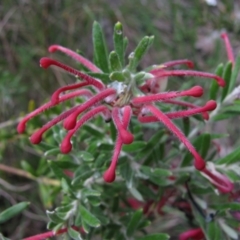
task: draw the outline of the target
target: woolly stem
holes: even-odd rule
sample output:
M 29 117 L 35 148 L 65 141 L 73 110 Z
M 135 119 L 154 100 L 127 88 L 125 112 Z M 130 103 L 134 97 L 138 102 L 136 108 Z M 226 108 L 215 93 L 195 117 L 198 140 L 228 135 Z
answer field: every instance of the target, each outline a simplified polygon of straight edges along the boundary
M 233 189 L 234 186 L 232 182 L 224 175 L 218 172 L 214 169 L 212 169 L 208 170 L 206 166 L 205 168 L 201 170 L 201 171 L 206 178 L 208 178 L 211 183 L 222 193 L 230 193 Z
M 68 116 L 64 122 L 64 125 L 63 125 L 65 129 L 70 130 L 74 128 L 75 127 L 78 115 L 80 114 L 88 108 L 89 108 L 98 102 L 102 100 L 107 97 L 107 96 L 112 95 L 116 93 L 116 90 L 114 89 L 108 88 L 110 89 L 106 89 L 96 95 L 88 100 L 88 101 L 79 106 L 78 107 L 78 108 L 75 112 Z
M 217 106 L 215 101 L 211 100 L 207 102 L 205 106 L 201 107 L 197 107 L 193 109 L 186 110 L 173 112 L 169 113 L 163 113 L 170 119 L 171 119 L 187 117 L 197 114 L 202 113 L 207 111 L 211 111 L 215 109 L 216 107 Z M 157 122 L 160 120 L 155 116 L 144 116 L 140 114 L 139 113 L 138 120 L 143 123 Z
M 82 116 L 82 117 L 77 123 L 74 129 L 70 130 L 65 137 L 62 142 L 60 148 L 62 153 L 66 153 L 65 154 L 70 152 L 72 148 L 71 139 L 74 134 L 82 127 L 82 125 L 91 119 L 98 114 L 104 111 L 106 111 L 108 110 L 106 106 L 101 105 L 91 110 Z
M 52 237 L 59 235 L 60 235 L 67 232 L 68 230 L 68 228 L 64 228 L 57 231 L 58 232 L 51 231 L 45 232 L 47 233 L 42 233 L 37 235 L 25 238 L 22 240 L 42 240 Z M 79 231 L 80 230 L 81 232 L 81 228 L 73 226 L 72 228 L 75 230 Z
M 203 92 L 203 88 L 199 86 L 196 86 L 188 90 L 180 91 L 176 91 L 161 93 L 148 95 L 146 96 L 142 96 L 133 98 L 132 103 L 135 104 L 139 104 L 151 102 L 165 100 L 173 98 L 181 97 L 186 96 L 198 97 L 202 96 Z
M 205 237 L 204 233 L 201 228 L 195 228 L 197 229 L 192 229 L 184 232 L 179 235 L 179 240 L 183 240 L 196 239 L 196 240 L 203 239 Z
M 33 144 L 37 144 L 41 142 L 42 138 L 42 136 L 44 133 L 45 132 L 53 126 L 55 125 L 67 117 L 72 113 L 77 110 L 79 106 L 76 106 L 72 108 L 65 112 L 64 112 L 44 125 L 44 126 L 35 132 L 34 132 L 30 138 L 30 140 Z
M 155 107 L 151 105 L 147 105 L 146 108 L 147 109 L 155 116 L 157 117 L 159 121 L 163 123 L 170 131 L 172 131 L 186 147 L 193 156 L 195 160 L 194 161 L 194 165 L 196 169 L 201 170 L 205 167 L 205 163 L 201 156 L 198 153 L 190 142 L 181 131 L 180 129 L 171 122 L 170 118 L 167 117 L 166 114 L 165 114 Z
M 95 86 L 97 89 L 101 90 L 105 89 L 105 85 L 103 83 L 92 77 L 66 65 L 55 60 L 50 58 L 45 57 L 40 59 L 40 66 L 46 69 L 47 68 L 52 65 L 56 66 L 68 72 L 69 73 L 79 77 L 83 79 L 91 85 Z
M 51 98 L 51 102 L 54 103 L 58 102 L 59 101 L 59 97 L 61 93 L 66 91 L 71 90 L 78 88 L 82 88 L 80 87 L 91 85 L 87 82 L 83 82 L 79 83 L 73 84 L 65 86 L 64 86 L 58 89 L 52 94 Z
M 226 33 L 222 33 L 221 36 L 224 41 L 226 50 L 227 52 L 228 59 L 231 63 L 232 61 L 233 66 L 235 63 L 235 61 L 233 51 L 231 44 L 229 40 L 228 34 Z
M 115 125 L 118 132 L 121 137 L 124 144 L 129 144 L 133 142 L 133 135 L 125 129 L 122 123 L 121 124 L 120 115 L 120 109 L 118 107 L 114 107 L 112 111 L 112 118 L 113 120 Z M 129 115 L 125 118 L 130 119 L 131 117 L 131 109 L 128 105 L 127 109 L 127 113 Z M 122 120 L 125 121 L 125 119 Z M 129 110 L 130 108 L 130 112 Z
M 215 79 L 219 85 L 219 86 L 224 87 L 225 85 L 225 81 L 220 77 L 214 74 L 204 72 L 189 70 L 161 70 L 154 76 L 156 77 L 160 77 L 177 76 L 194 76 L 198 77 L 207 78 Z
M 174 100 L 165 100 L 164 103 L 168 103 L 177 105 L 190 108 L 198 108 L 199 106 L 186 102 L 182 101 Z M 209 114 L 207 112 L 203 112 L 202 115 L 203 119 L 208 120 L 209 118 Z
M 48 102 L 43 105 L 40 107 L 36 109 L 25 117 L 22 120 L 18 125 L 17 127 L 17 131 L 20 133 L 22 133 L 24 132 L 26 127 L 26 123 L 32 118 L 36 116 L 44 111 L 57 105 L 60 103 L 72 98 L 83 95 L 88 96 L 88 97 L 92 95 L 92 93 L 88 90 L 87 89 L 83 89 L 83 90 L 76 91 L 65 95 L 60 98 L 58 102 Z
M 120 134 L 117 137 L 116 143 L 114 149 L 113 155 L 110 166 L 109 167 L 105 172 L 103 176 L 104 180 L 109 183 L 114 181 L 115 179 L 116 173 L 116 168 L 119 156 L 120 153 L 122 148 L 123 142 L 121 137 Z M 126 106 L 123 110 L 122 124 L 122 128 L 127 129 L 128 126 L 131 118 L 131 110 L 130 106 Z
M 190 68 L 194 68 L 194 63 L 192 61 L 185 59 L 181 59 L 179 60 L 175 60 L 166 62 L 160 65 L 158 65 L 151 70 L 150 73 L 153 74 L 157 73 L 165 68 L 173 67 L 173 66 L 185 64 L 186 66 Z
M 60 51 L 71 57 L 82 64 L 84 66 L 90 70 L 90 71 L 95 72 L 102 72 L 99 68 L 90 61 L 79 54 L 69 49 L 59 45 L 51 45 L 48 49 L 48 51 L 52 53 L 56 51 Z

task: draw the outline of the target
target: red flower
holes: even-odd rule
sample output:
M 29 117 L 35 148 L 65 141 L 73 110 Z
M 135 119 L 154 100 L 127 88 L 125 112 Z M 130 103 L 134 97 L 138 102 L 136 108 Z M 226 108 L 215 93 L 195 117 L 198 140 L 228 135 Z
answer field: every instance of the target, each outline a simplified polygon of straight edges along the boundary
M 185 232 L 179 235 L 179 240 L 203 240 L 204 238 L 204 234 L 201 228 L 196 228 L 198 229 L 192 229 Z
M 27 122 L 32 118 L 44 111 L 70 99 L 81 96 L 87 99 L 83 104 L 77 105 L 62 113 L 58 116 L 47 123 L 31 135 L 30 140 L 33 144 L 37 144 L 41 142 L 43 134 L 54 125 L 63 121 L 63 126 L 68 132 L 62 142 L 60 148 L 63 153 L 68 153 L 72 150 L 71 138 L 81 127 L 85 123 L 90 120 L 95 116 L 101 114 L 106 121 L 113 120 L 118 133 L 111 164 L 104 174 L 105 181 L 110 182 L 114 181 L 115 177 L 115 172 L 120 152 L 123 144 L 131 144 L 134 138 L 128 128 L 132 115 L 137 116 L 138 120 L 143 123 L 160 122 L 166 126 L 186 147 L 194 157 L 194 166 L 199 170 L 205 169 L 205 162 L 182 132 L 171 120 L 177 118 L 188 117 L 197 114 L 202 114 L 204 119 L 208 119 L 208 111 L 213 111 L 216 107 L 216 102 L 212 100 L 208 101 L 204 106 L 198 106 L 191 103 L 175 100 L 175 98 L 188 96 L 197 98 L 202 96 L 204 90 L 199 86 L 195 86 L 187 90 L 179 91 L 163 92 L 169 76 L 195 76 L 215 79 L 219 85 L 223 87 L 225 83 L 223 79 L 213 74 L 189 70 L 168 70 L 169 67 L 181 64 L 185 64 L 192 69 L 193 63 L 188 60 L 180 60 L 164 63 L 163 65 L 154 67 L 150 72 L 145 73 L 148 79 L 142 84 L 138 84 L 137 80 L 133 77 L 128 83 L 115 81 L 107 85 L 97 79 L 57 61 L 50 58 L 43 57 L 40 61 L 40 66 L 45 69 L 51 66 L 55 66 L 83 80 L 82 82 L 62 87 L 55 91 L 51 96 L 51 100 L 35 110 L 24 118 L 19 124 L 17 128 L 19 133 L 23 133 Z M 68 55 L 79 62 L 91 71 L 98 73 L 102 72 L 98 67 L 80 55 L 68 49 L 58 45 L 54 45 L 49 48 L 50 52 L 60 51 Z M 167 104 L 173 104 L 187 107 L 186 110 L 164 113 L 154 103 L 160 101 Z M 62 94 L 69 90 L 76 90 L 69 93 Z M 89 85 L 91 89 L 83 89 Z M 81 115 L 80 120 L 77 119 Z

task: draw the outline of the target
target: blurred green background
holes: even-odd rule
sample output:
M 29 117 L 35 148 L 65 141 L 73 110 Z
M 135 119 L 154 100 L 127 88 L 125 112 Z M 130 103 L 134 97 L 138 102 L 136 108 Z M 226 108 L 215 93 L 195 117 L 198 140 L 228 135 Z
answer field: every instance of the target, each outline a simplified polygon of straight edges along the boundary
M 134 0 L 130 1 L 118 0 L 85 0 L 80 1 L 62 0 L 19 0 L 15 1 L 2 0 L 0 4 L 0 163 L 14 167 L 19 168 L 19 160 L 26 159 L 31 162 L 37 155 L 35 151 L 27 141 L 19 145 L 20 136 L 16 134 L 16 124 L 19 118 L 46 100 L 54 90 L 59 87 L 74 81 L 74 79 L 63 73 L 54 69 L 46 71 L 39 67 L 39 59 L 44 56 L 50 56 L 47 50 L 49 45 L 56 43 L 79 51 L 88 58 L 92 60 L 92 49 L 91 32 L 93 20 L 97 20 L 102 25 L 107 38 L 109 49 L 113 48 L 112 33 L 114 24 L 119 20 L 123 25 L 125 34 L 129 39 L 128 53 L 130 53 L 140 39 L 146 35 L 155 35 L 155 41 L 147 56 L 140 64 L 142 68 L 174 59 L 190 59 L 194 61 L 197 70 L 213 72 L 216 66 L 221 62 L 226 62 L 226 53 L 219 34 L 224 30 L 228 31 L 236 56 L 240 49 L 240 2 L 236 0 L 218 0 L 216 6 L 211 6 L 204 0 Z M 44 217 L 44 208 L 39 199 L 37 192 L 33 192 L 33 184 L 24 178 L 18 177 L 0 171 L 1 176 L 13 183 L 17 182 L 27 189 L 25 195 L 13 189 L 11 196 L 6 189 L 6 183 L 0 182 L 3 187 L 0 191 L 0 205 L 3 209 L 16 201 L 30 199 L 35 199 L 35 205 L 15 222 L 16 219 L 4 226 L 3 233 L 12 239 L 11 236 L 17 236 L 17 231 L 23 231 L 24 235 L 28 235 L 41 232 L 46 227 L 46 217 Z M 60 54 L 56 53 L 54 57 L 68 61 Z M 180 86 L 181 82 L 174 80 L 174 88 Z M 69 64 L 74 66 L 74 60 Z

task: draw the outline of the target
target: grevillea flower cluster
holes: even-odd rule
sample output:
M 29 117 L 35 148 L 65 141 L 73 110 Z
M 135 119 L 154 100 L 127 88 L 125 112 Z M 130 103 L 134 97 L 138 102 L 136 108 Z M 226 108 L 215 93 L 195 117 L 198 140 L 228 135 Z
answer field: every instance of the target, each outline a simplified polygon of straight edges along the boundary
M 173 123 L 172 119 L 189 117 L 198 114 L 202 114 L 203 119 L 208 120 L 209 117 L 208 112 L 214 110 L 218 104 L 213 100 L 209 100 L 204 106 L 193 105 L 192 100 L 188 102 L 177 99 L 183 97 L 200 98 L 203 94 L 203 88 L 197 85 L 189 89 L 178 91 L 165 91 L 169 77 L 185 77 L 190 76 L 215 80 L 219 86 L 224 87 L 225 83 L 222 78 L 214 74 L 192 70 L 194 66 L 193 62 L 185 59 L 181 60 L 168 61 L 160 65 L 151 66 L 147 71 L 143 71 L 136 73 L 136 67 L 141 58 L 153 41 L 153 37 L 144 37 L 133 53 L 129 54 L 129 63 L 124 68 L 124 41 L 119 40 L 115 45 L 115 51 L 111 52 L 109 57 L 110 67 L 103 69 L 101 64 L 96 65 L 79 54 L 69 49 L 59 45 L 53 45 L 48 48 L 49 52 L 52 53 L 59 51 L 72 58 L 89 70 L 87 73 L 71 67 L 63 63 L 48 57 L 43 57 L 40 61 L 40 66 L 45 69 L 53 66 L 65 71 L 73 75 L 79 79 L 77 83 L 61 87 L 52 94 L 50 101 L 41 106 L 26 116 L 19 124 L 17 128 L 19 133 L 23 133 L 29 120 L 46 110 L 56 106 L 70 99 L 82 97 L 86 100 L 81 104 L 77 104 L 71 108 L 64 111 L 58 116 L 52 119 L 31 135 L 30 140 L 33 144 L 39 144 L 42 140 L 42 135 L 53 126 L 61 122 L 63 123 L 63 127 L 68 131 L 60 146 L 61 152 L 65 154 L 69 153 L 72 148 L 71 138 L 85 123 L 98 115 L 102 116 L 106 122 L 112 120 L 118 133 L 114 148 L 111 162 L 109 167 L 105 172 L 103 177 L 106 182 L 114 182 L 117 163 L 123 144 L 131 144 L 134 140 L 134 135 L 129 131 L 129 125 L 132 117 L 136 117 L 141 124 L 158 122 L 166 126 L 185 146 L 192 155 L 194 160 L 194 165 L 197 170 L 202 171 L 217 188 L 222 192 L 229 192 L 232 186 L 228 179 L 221 181 L 222 177 L 221 173 L 214 172 L 206 168 L 206 163 L 187 138 L 179 128 Z M 177 111 L 167 112 L 163 112 L 158 105 L 159 102 L 184 107 L 187 109 Z M 115 31 L 118 36 L 122 35 L 122 26 L 118 22 L 115 27 Z M 186 65 L 190 70 L 176 70 L 171 68 L 180 65 Z M 100 77 L 92 77 L 103 74 L 108 74 L 108 82 L 100 80 Z

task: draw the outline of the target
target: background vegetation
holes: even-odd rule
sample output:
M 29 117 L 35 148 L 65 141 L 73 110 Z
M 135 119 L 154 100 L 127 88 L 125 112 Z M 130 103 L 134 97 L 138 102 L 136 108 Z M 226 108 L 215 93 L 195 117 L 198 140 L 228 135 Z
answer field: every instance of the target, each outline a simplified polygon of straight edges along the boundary
M 115 23 L 119 20 L 123 25 L 125 34 L 129 39 L 128 52 L 135 47 L 140 38 L 146 35 L 155 35 L 155 41 L 149 52 L 141 63 L 140 68 L 174 59 L 192 59 L 196 65 L 196 69 L 213 72 L 218 64 L 226 61 L 226 53 L 220 38 L 221 31 L 226 30 L 229 34 L 233 47 L 236 56 L 240 49 L 240 1 L 219 0 L 217 6 L 209 6 L 204 0 L 194 1 L 183 0 L 179 1 L 173 0 L 138 0 L 128 1 L 120 0 L 116 1 L 106 0 L 84 0 L 80 1 L 62 0 L 51 1 L 45 0 L 40 1 L 22 0 L 15 1 L 2 0 L 0 4 L 0 164 L 14 168 L 17 172 L 12 169 L 0 169 L 0 211 L 20 201 L 29 201 L 33 203 L 22 214 L 0 226 L 0 232 L 11 239 L 20 239 L 16 236 L 24 237 L 45 231 L 47 220 L 45 209 L 52 209 L 55 205 L 55 194 L 48 189 L 39 176 L 44 172 L 36 174 L 36 169 L 43 156 L 43 151 L 30 144 L 26 136 L 21 136 L 16 133 L 16 126 L 19 118 L 44 102 L 55 89 L 74 81 L 70 77 L 56 70 L 51 71 L 45 71 L 39 67 L 39 58 L 50 55 L 47 51 L 49 45 L 55 43 L 74 49 L 79 49 L 82 54 L 92 60 L 92 45 L 91 34 L 93 21 L 97 20 L 102 25 L 107 38 L 109 48 L 112 49 L 112 30 Z M 227 125 L 223 122 L 214 126 L 215 130 L 220 132 L 224 127 L 224 133 L 230 133 L 230 137 L 223 140 L 221 144 L 223 155 L 239 143 L 239 128 L 235 128 L 236 123 L 234 119 Z M 174 80 L 169 84 L 173 90 L 181 87 L 181 81 Z M 25 172 L 32 172 L 36 179 L 30 179 Z M 172 237 L 180 232 L 176 229 Z M 39 118 L 33 125 L 38 126 Z M 59 59 L 65 58 L 59 54 Z

